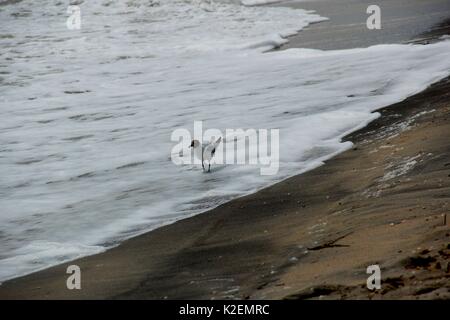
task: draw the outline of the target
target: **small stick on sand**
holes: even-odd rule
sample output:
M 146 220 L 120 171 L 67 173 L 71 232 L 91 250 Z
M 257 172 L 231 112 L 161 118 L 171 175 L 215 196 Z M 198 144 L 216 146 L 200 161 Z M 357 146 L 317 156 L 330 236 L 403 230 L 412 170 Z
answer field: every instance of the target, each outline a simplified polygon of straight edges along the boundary
M 315 246 L 316 247 L 306 248 L 311 251 L 334 247 L 349 247 L 349 245 L 341 244 L 336 244 L 336 242 L 344 238 L 353 233 L 354 232 L 350 232 L 333 240 L 327 242 L 321 245 Z

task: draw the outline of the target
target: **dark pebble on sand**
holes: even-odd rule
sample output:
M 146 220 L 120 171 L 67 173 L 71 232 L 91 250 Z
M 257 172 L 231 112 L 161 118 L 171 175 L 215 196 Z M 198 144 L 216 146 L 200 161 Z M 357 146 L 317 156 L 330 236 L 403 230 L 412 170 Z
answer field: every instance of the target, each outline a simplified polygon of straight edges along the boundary
M 436 261 L 436 259 L 432 257 L 422 257 L 418 256 L 420 257 L 412 257 L 406 260 L 405 267 L 409 269 L 421 268 L 425 268 L 429 266 L 430 266 L 431 263 Z

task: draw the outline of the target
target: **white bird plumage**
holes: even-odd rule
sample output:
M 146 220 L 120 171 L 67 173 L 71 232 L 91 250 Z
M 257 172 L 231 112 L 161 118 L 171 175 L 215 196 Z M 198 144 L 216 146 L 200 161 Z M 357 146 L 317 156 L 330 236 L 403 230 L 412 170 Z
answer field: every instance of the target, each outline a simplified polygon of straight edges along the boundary
M 219 145 L 222 139 L 222 137 L 220 137 L 216 140 L 211 140 L 211 142 L 205 144 L 201 144 L 200 141 L 196 140 L 192 140 L 190 147 L 193 148 L 195 157 L 197 157 L 202 162 L 202 166 L 203 170 L 205 170 L 205 166 L 204 164 L 206 160 L 208 163 L 208 171 L 206 172 L 210 172 L 211 161 L 215 154 L 217 146 Z

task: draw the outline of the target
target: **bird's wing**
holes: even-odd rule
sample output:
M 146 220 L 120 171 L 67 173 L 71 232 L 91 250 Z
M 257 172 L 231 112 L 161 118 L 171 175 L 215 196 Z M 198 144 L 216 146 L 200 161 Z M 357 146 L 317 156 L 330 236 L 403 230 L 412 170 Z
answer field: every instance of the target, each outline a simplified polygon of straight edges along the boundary
M 222 139 L 222 137 L 219 137 L 216 141 L 212 143 L 214 147 L 214 149 L 219 145 Z
M 214 155 L 216 151 L 217 146 L 220 144 L 222 138 L 220 137 L 214 142 L 213 142 L 205 147 L 204 152 L 204 160 L 211 160 Z

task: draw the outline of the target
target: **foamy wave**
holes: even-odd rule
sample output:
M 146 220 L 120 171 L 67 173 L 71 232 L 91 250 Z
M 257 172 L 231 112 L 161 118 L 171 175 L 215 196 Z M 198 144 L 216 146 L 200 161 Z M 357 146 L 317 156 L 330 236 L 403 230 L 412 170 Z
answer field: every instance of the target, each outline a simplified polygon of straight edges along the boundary
M 243 5 L 250 6 L 260 5 L 269 4 L 280 2 L 283 0 L 241 0 L 241 2 Z
M 0 260 L 0 278 L 2 282 L 12 277 L 20 276 L 35 271 L 75 259 L 79 257 L 86 256 L 102 252 L 106 248 L 98 246 L 89 246 L 76 243 L 58 243 L 39 240 L 36 240 L 10 253 L 10 257 Z

